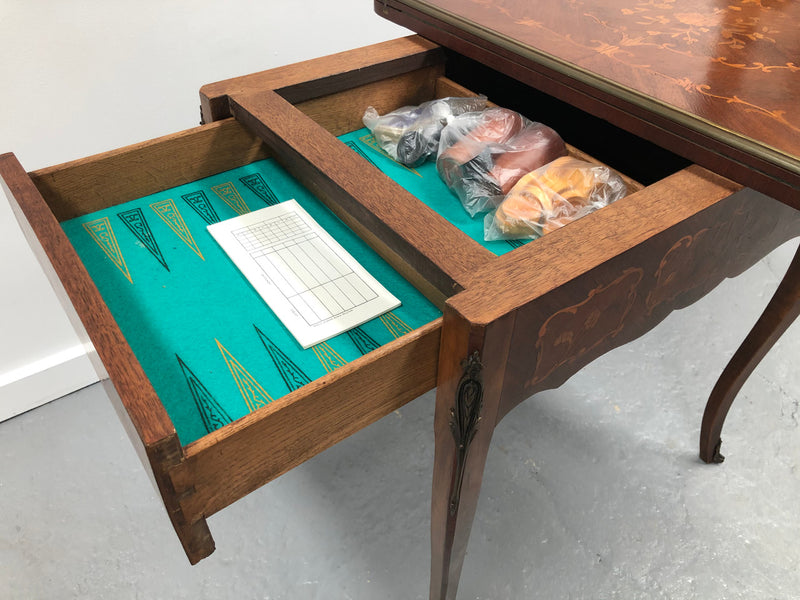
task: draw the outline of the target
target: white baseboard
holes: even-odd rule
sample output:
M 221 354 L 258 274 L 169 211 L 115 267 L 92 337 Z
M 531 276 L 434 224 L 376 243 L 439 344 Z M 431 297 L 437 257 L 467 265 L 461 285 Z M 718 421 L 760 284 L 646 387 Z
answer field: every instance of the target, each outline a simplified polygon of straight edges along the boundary
M 83 346 L 77 345 L 21 367 L 5 373 L 0 373 L 0 422 L 87 386 L 99 380 Z

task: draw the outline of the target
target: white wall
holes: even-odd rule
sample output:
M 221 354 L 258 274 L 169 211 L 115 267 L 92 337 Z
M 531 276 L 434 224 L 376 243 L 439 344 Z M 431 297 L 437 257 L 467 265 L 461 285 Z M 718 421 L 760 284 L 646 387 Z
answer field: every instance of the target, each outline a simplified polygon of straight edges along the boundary
M 137 2 L 32 0 L 0 0 L 0 78 L 3 104 L 0 108 L 0 153 L 13 151 L 28 171 L 97 153 L 195 126 L 199 120 L 199 88 L 203 84 L 409 34 L 374 14 L 371 0 L 279 0 L 191 1 L 141 0 Z M 5 198 L 0 193 L 0 421 L 97 380 L 78 339 L 21 234 Z

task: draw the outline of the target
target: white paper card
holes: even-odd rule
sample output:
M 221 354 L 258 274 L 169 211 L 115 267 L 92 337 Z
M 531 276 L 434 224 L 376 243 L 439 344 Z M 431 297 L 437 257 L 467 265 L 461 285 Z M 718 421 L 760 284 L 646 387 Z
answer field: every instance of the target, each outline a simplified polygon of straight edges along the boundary
M 311 217 L 294 199 L 207 226 L 210 233 L 304 349 L 337 335 L 398 307 L 401 303 L 372 276 Z

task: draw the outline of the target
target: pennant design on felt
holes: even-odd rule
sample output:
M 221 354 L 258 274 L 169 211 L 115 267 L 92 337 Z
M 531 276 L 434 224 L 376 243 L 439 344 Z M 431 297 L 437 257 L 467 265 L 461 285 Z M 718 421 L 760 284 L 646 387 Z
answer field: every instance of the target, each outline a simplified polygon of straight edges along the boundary
M 296 390 L 311 381 L 304 371 L 299 367 L 277 346 L 256 326 L 254 326 L 258 335 L 287 386 L 290 391 Z
M 231 418 L 213 397 L 207 389 L 180 357 L 176 353 L 176 357 L 184 375 L 188 386 L 207 431 L 209 433 L 231 422 Z
M 372 160 L 356 142 L 351 140 L 344 143 L 348 146 L 354 151 L 367 161 L 374 166 L 376 166 Z M 374 140 L 374 136 L 372 139 Z
M 251 413 L 261 407 L 272 402 L 274 400 L 255 379 L 223 345 L 217 340 L 215 340 L 222 355 Z
M 232 182 L 227 182 L 212 187 L 211 189 L 229 206 L 239 215 L 243 215 L 251 211 Z
M 328 374 L 337 368 L 346 365 L 347 363 L 338 353 L 325 342 L 322 342 L 311 347 Z
M 380 347 L 380 345 L 368 334 L 360 327 L 356 327 L 347 331 L 347 334 L 359 350 L 362 355 L 368 354 L 367 353 Z
M 264 179 L 260 173 L 255 173 L 239 178 L 239 180 L 269 206 L 275 205 L 280 203 L 276 195 Z
M 395 338 L 398 338 L 412 331 L 412 328 L 409 326 L 392 312 L 390 312 L 380 316 L 379 318 Z
M 157 242 L 145 218 L 143 211 L 139 208 L 135 208 L 130 210 L 118 213 L 117 215 L 129 229 L 132 233 L 158 261 L 167 271 L 170 271 Z
M 172 199 L 169 199 L 151 204 L 150 206 L 178 237 L 198 255 L 201 259 L 205 260 L 184 220 L 177 207 Z
M 392 159 L 379 145 L 377 141 L 371 133 L 358 138 L 360 142 L 386 157 L 390 159 L 395 164 L 415 174 L 420 177 L 422 176 L 418 171 Z M 366 154 L 352 146 L 351 147 L 374 165 L 374 163 L 371 159 L 367 158 Z M 352 141 L 347 144 L 350 145 Z
M 119 244 L 108 217 L 104 217 L 85 223 L 82 225 L 92 238 L 100 247 L 106 255 L 119 270 L 123 273 L 130 283 L 133 283 L 132 278 L 119 246 Z
M 210 203 L 204 191 L 200 190 L 180 196 L 208 225 L 219 222 L 219 218 L 213 207 Z

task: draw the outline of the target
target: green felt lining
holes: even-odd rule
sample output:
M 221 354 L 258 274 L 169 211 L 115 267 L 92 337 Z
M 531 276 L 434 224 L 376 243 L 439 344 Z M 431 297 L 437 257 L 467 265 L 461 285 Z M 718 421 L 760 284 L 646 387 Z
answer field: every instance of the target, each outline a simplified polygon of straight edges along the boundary
M 187 444 L 390 341 L 439 317 L 442 313 L 274 161 L 265 160 L 64 222 L 63 228 L 84 263 L 171 418 L 183 444 Z M 206 225 L 293 197 L 403 304 L 391 313 L 304 351 L 242 276 L 206 230 Z M 482 242 L 482 219 L 471 220 L 439 178 L 432 162 L 412 171 L 395 163 L 376 148 L 367 129 L 342 136 L 341 140 L 478 241 L 499 255 L 514 248 L 505 242 Z

